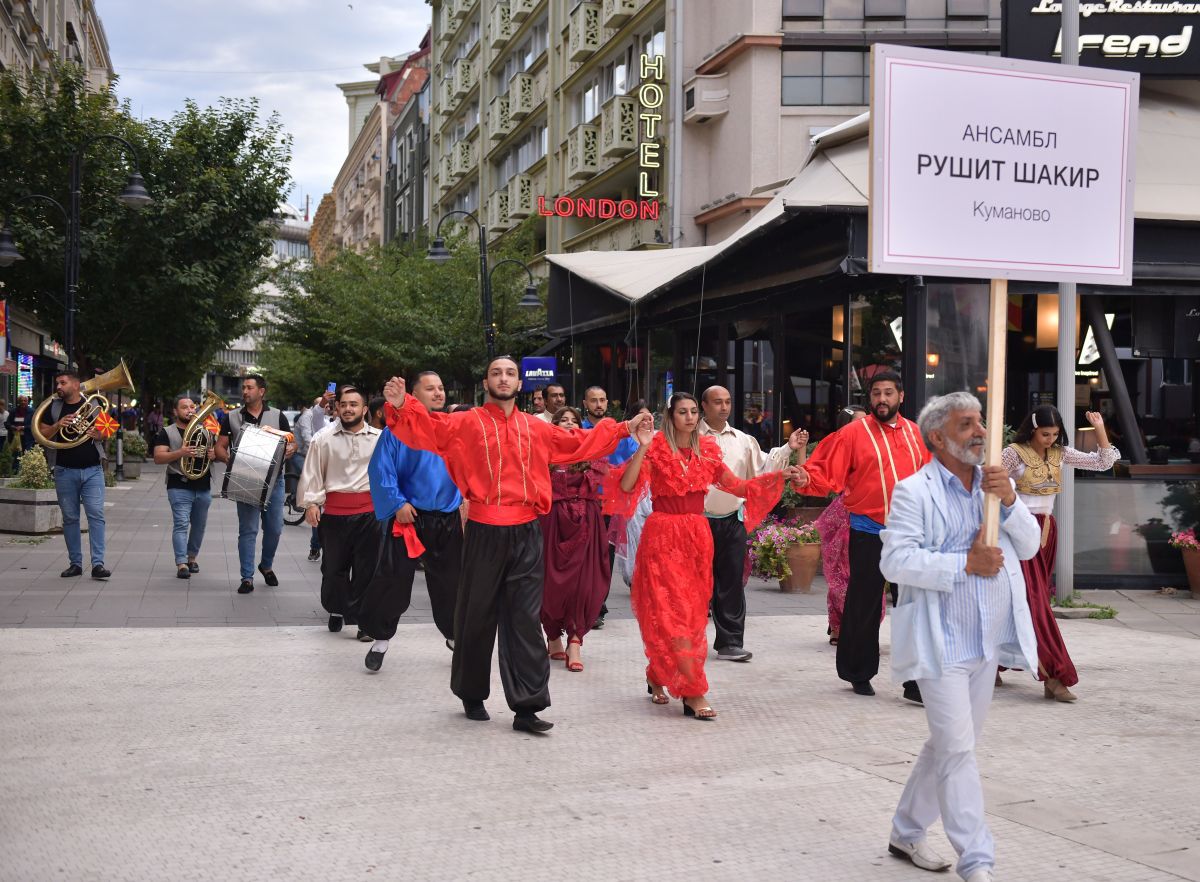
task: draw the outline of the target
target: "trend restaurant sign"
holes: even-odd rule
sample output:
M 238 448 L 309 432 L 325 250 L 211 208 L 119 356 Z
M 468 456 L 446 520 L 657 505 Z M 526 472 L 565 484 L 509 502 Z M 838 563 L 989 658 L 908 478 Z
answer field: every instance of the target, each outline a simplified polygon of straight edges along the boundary
M 1079 58 L 1082 65 L 1139 72 L 1148 76 L 1183 78 L 1200 77 L 1200 3 L 1151 0 L 1108 0 L 1104 2 L 1080 1 Z M 1061 3 L 1054 0 L 1003 0 L 1002 52 L 1003 56 L 1042 61 L 1058 61 L 1062 54 Z
M 870 223 L 869 258 L 872 273 L 1087 282 L 1126 286 L 1132 282 L 1134 153 L 1139 89 L 1138 74 L 875 44 L 872 56 Z

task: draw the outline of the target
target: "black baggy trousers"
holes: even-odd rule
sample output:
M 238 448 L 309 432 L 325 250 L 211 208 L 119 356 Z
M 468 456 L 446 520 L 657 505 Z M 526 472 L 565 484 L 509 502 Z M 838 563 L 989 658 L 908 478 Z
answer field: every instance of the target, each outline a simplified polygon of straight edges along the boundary
M 713 572 L 712 617 L 715 628 L 714 649 L 718 651 L 727 648 L 743 648 L 746 608 L 744 573 L 747 545 L 747 534 L 742 520 L 734 514 L 727 517 L 708 518 L 713 540 Z
M 380 536 L 378 562 L 363 597 L 358 621 L 359 627 L 375 639 L 390 640 L 395 636 L 399 620 L 409 608 L 418 559 L 410 558 L 403 538 L 393 536 L 394 517 L 379 523 Z M 457 510 L 447 513 L 417 510 L 414 520 L 415 531 L 426 550 L 419 559 L 423 565 L 434 621 L 443 638 L 452 639 L 454 635 L 454 610 L 460 578 L 463 543 L 462 523 Z
M 499 526 L 468 521 L 464 536 L 463 562 L 455 612 L 455 642 L 451 678 L 452 692 L 464 701 L 482 701 L 489 697 L 492 650 L 498 636 L 500 674 L 508 706 L 515 712 L 536 713 L 549 706 L 549 662 L 539 620 L 544 581 L 542 532 L 538 520 L 522 524 Z
M 851 529 L 849 536 L 849 578 L 837 648 L 836 663 L 839 678 L 850 683 L 868 682 L 878 674 L 880 653 L 879 646 L 880 612 L 885 583 L 880 567 L 882 541 L 879 535 Z
M 353 515 L 322 515 L 318 528 L 323 549 L 322 562 L 321 602 L 327 613 L 343 615 L 350 622 L 356 621 L 364 592 L 374 572 L 378 556 L 379 532 L 373 512 Z

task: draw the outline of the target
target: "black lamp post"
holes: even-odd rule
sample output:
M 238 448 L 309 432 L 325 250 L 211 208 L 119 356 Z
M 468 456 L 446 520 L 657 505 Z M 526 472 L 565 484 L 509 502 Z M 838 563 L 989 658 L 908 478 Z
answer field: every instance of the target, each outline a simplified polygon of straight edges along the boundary
M 152 203 L 139 169 L 136 149 L 126 140 L 114 135 L 104 134 L 88 139 L 72 155 L 70 170 L 70 202 L 66 208 L 53 198 L 37 194 L 31 194 L 20 198 L 14 204 L 32 200 L 41 201 L 54 206 L 63 215 L 67 228 L 65 246 L 65 290 L 62 305 L 64 309 L 64 339 L 68 368 L 73 365 L 75 338 L 75 299 L 79 284 L 81 241 L 80 231 L 81 197 L 84 151 L 88 146 L 102 140 L 111 141 L 121 146 L 132 157 L 134 169 L 117 199 L 129 208 L 140 209 Z M 23 259 L 14 242 L 7 214 L 4 225 L 0 232 L 0 267 L 7 267 Z
M 450 217 L 459 216 L 470 219 L 478 227 L 479 239 L 481 300 L 488 361 L 496 356 L 496 331 L 493 314 L 491 274 L 497 268 L 506 264 L 520 265 L 528 271 L 530 283 L 518 304 L 521 308 L 536 308 L 541 306 L 533 280 L 532 272 L 523 262 L 511 258 L 500 261 L 489 272 L 487 250 L 486 228 L 472 212 L 459 210 L 452 210 L 443 215 L 436 228 L 434 237 L 427 253 L 427 259 L 436 263 L 446 263 L 452 256 L 442 235 L 442 227 Z M 0 250 L 4 245 L 0 239 Z

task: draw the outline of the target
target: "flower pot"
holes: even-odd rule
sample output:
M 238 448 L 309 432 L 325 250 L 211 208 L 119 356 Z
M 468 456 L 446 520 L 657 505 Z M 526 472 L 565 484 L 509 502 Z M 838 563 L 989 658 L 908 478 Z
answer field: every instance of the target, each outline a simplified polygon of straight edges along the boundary
M 797 543 L 787 548 L 787 556 L 788 564 L 792 572 L 790 577 L 780 581 L 780 590 L 789 593 L 799 592 L 806 593 L 810 591 L 820 560 L 820 545 L 816 543 L 801 544 Z
M 124 479 L 136 479 L 140 478 L 143 464 L 146 461 L 140 457 L 128 457 L 124 459 L 122 466 Z
M 810 523 L 816 520 L 824 511 L 824 506 L 802 506 L 800 507 L 788 507 L 786 510 L 786 516 L 788 520 L 794 520 L 800 523 Z
M 54 489 L 38 490 L 0 487 L 0 532 L 6 532 L 28 534 L 42 534 L 62 531 L 62 516 L 57 500 L 57 494 Z
M 1189 587 L 1194 597 L 1200 599 L 1200 549 L 1183 549 L 1181 550 Z

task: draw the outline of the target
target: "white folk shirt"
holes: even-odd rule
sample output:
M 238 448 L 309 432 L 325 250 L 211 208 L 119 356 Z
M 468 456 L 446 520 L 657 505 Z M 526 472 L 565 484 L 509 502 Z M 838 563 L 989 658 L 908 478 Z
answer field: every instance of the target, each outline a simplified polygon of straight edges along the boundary
M 317 433 L 312 439 L 301 475 L 297 494 L 303 507 L 311 505 L 324 505 L 328 492 L 356 493 L 369 492 L 368 466 L 381 431 L 363 422 L 357 432 L 346 431 L 338 418 L 328 428 Z
M 701 420 L 699 424 L 700 435 L 708 435 L 714 438 L 721 450 L 724 463 L 737 478 L 746 480 L 765 473 L 780 471 L 788 465 L 791 451 L 787 443 L 764 454 L 756 440 L 743 432 L 734 428 L 727 423 L 723 430 L 717 431 Z M 714 517 L 723 517 L 740 512 L 744 500 L 716 488 L 710 488 L 705 499 L 705 514 Z

